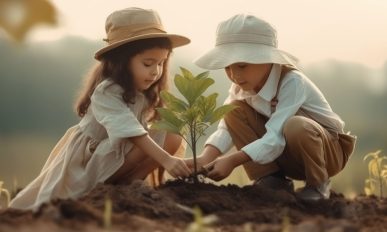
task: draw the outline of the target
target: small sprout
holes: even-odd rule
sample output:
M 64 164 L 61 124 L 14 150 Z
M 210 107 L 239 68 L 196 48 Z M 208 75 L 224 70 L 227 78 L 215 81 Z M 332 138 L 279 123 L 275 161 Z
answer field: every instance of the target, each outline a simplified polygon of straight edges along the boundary
M 186 232 L 208 232 L 215 231 L 209 227 L 213 224 L 219 219 L 215 216 L 217 215 L 211 215 L 203 216 L 202 212 L 199 207 L 194 207 L 193 211 L 194 221 L 187 226 Z
M 379 151 L 369 153 L 364 157 L 364 161 L 370 158 L 370 160 L 368 163 L 369 179 L 368 177 L 365 181 L 365 185 L 364 190 L 366 194 L 367 195 L 376 194 L 378 187 L 379 189 L 379 196 L 383 198 L 383 190 L 385 187 L 384 183 L 387 184 L 387 165 L 385 164 L 387 161 L 387 157 L 381 155 L 381 150 L 377 150 Z
M 8 207 L 10 202 L 10 197 L 11 199 L 9 191 L 7 189 L 3 188 L 3 183 L 5 182 L 1 181 L 0 182 L 0 200 L 3 193 L 4 193 L 6 200 L 6 207 Z M 1 206 L 0 204 L 0 208 L 1 210 Z
M 18 192 L 19 188 L 18 190 L 19 186 L 18 188 L 18 181 L 16 177 L 14 175 L 13 180 L 13 184 L 11 192 L 12 197 L 15 197 Z
M 285 208 L 284 213 L 284 214 L 282 222 L 282 228 L 281 232 L 290 232 L 290 225 L 291 227 L 290 217 L 288 215 L 288 208 Z
M 248 222 L 244 224 L 243 227 L 243 231 L 246 232 L 253 232 L 253 226 L 251 222 Z
M 103 215 L 104 223 L 104 227 L 107 231 L 108 230 L 111 228 L 112 224 L 112 201 L 110 197 L 108 196 L 106 196 L 104 206 L 104 217 Z

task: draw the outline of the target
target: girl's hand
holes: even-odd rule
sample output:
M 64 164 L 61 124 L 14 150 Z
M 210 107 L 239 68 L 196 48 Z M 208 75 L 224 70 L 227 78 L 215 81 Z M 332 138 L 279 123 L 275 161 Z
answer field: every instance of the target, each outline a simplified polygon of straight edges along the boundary
M 199 172 L 200 172 L 203 167 L 204 166 L 209 163 L 216 159 L 221 153 L 217 148 L 211 145 L 207 145 L 201 155 L 197 157 L 197 168 Z M 185 161 L 188 167 L 192 170 L 194 169 L 194 163 L 193 158 L 188 158 L 190 159 L 185 159 Z
M 179 177 L 189 177 L 187 176 L 191 175 L 191 171 L 187 165 L 184 160 L 176 157 L 170 156 L 167 161 L 163 164 L 163 166 L 167 171 L 170 174 L 174 177 L 176 178 Z
M 208 160 L 203 159 L 203 156 L 199 156 L 201 157 L 197 157 L 196 164 L 197 164 L 197 168 L 199 169 L 205 165 L 212 161 L 213 160 L 206 161 Z M 194 169 L 194 159 L 192 158 L 187 158 L 189 159 L 184 159 L 185 162 L 191 171 L 195 170 Z

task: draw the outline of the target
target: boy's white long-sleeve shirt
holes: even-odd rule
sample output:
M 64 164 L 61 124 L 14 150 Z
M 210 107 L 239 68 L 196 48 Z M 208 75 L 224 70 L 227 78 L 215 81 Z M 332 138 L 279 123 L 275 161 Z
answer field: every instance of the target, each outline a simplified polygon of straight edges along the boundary
M 274 64 L 267 80 L 263 87 L 257 94 L 252 92 L 245 91 L 235 84 L 232 84 L 229 90 L 229 94 L 224 104 L 226 104 L 234 100 L 243 100 L 259 113 L 270 118 L 265 125 L 267 131 L 263 137 L 245 146 L 241 149 L 253 160 L 262 164 L 268 163 L 273 161 L 280 156 L 285 147 L 285 140 L 282 131 L 285 122 L 291 117 L 297 114 L 307 115 L 322 125 L 329 130 L 343 133 L 344 123 L 337 114 L 333 112 L 329 104 L 321 92 L 304 74 L 299 71 L 295 70 L 288 72 L 280 84 L 277 97 L 278 101 L 275 112 L 271 114 L 271 101 L 276 94 L 281 72 L 281 65 Z M 216 147 L 223 153 L 227 152 L 233 145 L 232 140 L 224 120 L 221 120 L 216 131 L 207 139 L 206 144 L 210 144 Z

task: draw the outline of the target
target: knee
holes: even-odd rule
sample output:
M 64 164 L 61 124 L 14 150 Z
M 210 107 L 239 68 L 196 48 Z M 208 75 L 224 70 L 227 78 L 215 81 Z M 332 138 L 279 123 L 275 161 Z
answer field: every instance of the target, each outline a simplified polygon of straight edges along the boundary
M 169 133 L 167 133 L 164 144 L 164 148 L 168 153 L 172 154 L 172 155 L 176 153 L 181 146 L 182 144 L 182 138 L 180 135 Z
M 300 116 L 293 116 L 287 120 L 284 126 L 283 131 L 284 136 L 287 142 L 296 141 L 303 141 L 308 138 L 312 135 L 318 135 L 318 132 L 311 122 L 310 123 L 311 120 L 307 118 Z

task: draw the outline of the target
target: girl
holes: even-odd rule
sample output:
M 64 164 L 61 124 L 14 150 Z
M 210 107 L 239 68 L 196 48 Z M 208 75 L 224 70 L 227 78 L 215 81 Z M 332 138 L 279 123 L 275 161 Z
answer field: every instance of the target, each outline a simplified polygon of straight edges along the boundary
M 329 185 L 331 176 L 335 175 L 343 169 L 354 148 L 355 137 L 343 133 L 344 123 L 338 115 L 334 113 L 322 93 L 295 65 L 295 58 L 287 53 L 278 49 L 276 31 L 269 23 L 252 15 L 238 14 L 219 24 L 217 31 L 216 46 L 196 61 L 197 66 L 207 69 L 217 69 L 224 68 L 229 79 L 233 82 L 226 102 L 238 106 L 235 110 L 227 114 L 220 123 L 217 131 L 207 140 L 205 149 L 198 159 L 198 163 L 207 169 L 209 177 L 215 180 L 220 180 L 228 176 L 236 166 L 243 164 L 248 175 L 256 184 L 266 187 L 293 191 L 293 183 L 287 177 L 306 181 L 306 185 L 297 192 L 297 196 L 303 200 L 316 200 L 329 198 L 330 189 Z M 238 151 L 227 156 L 218 157 L 225 152 L 234 144 Z M 192 166 L 192 161 L 186 162 Z
M 163 105 L 159 97 L 160 91 L 166 88 L 168 68 L 168 61 L 173 48 L 187 44 L 191 41 L 186 37 L 166 33 L 158 15 L 155 11 L 136 8 L 130 8 L 114 12 L 106 19 L 106 29 L 108 45 L 96 52 L 95 58 L 100 61 L 90 74 L 86 85 L 77 101 L 76 108 L 78 114 L 82 119 L 79 124 L 69 129 L 55 147 L 50 155 L 39 176 L 12 200 L 10 207 L 22 209 L 36 209 L 43 203 L 55 198 L 76 198 L 88 192 L 100 182 L 115 183 L 129 183 L 135 179 L 143 179 L 156 168 L 160 166 L 166 169 L 173 177 L 188 176 L 191 172 L 183 160 L 169 155 L 175 153 L 181 143 L 181 139 L 175 135 L 149 131 L 147 125 L 157 118 L 155 108 Z

